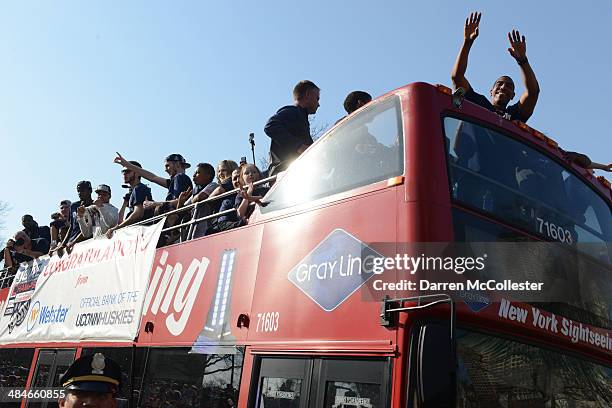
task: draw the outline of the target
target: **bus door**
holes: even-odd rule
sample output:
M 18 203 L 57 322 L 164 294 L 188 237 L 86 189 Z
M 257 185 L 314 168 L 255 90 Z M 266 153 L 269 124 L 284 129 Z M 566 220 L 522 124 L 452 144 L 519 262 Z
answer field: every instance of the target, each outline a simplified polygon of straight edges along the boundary
M 76 349 L 73 348 L 69 349 L 48 349 L 40 350 L 36 364 L 35 372 L 31 384 L 31 389 L 55 387 L 56 388 L 61 387 L 60 382 L 60 378 L 74 361 Z M 53 401 L 47 402 L 29 402 L 27 405 L 28 408 L 49 408 L 58 406 L 57 402 Z
M 293 408 L 342 408 L 357 407 L 380 408 L 387 407 L 389 403 L 389 362 L 385 359 L 312 358 L 272 357 L 259 358 L 259 373 L 252 385 L 252 391 L 249 407 L 264 408 L 272 407 Z

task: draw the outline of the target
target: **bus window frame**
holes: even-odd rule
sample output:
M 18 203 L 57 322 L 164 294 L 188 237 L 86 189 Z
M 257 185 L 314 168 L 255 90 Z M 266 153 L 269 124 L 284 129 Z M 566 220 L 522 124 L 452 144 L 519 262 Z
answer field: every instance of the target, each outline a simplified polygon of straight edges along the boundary
M 291 214 L 295 214 L 327 206 L 333 204 L 397 186 L 388 184 L 389 177 L 374 182 L 350 188 L 346 190 L 329 194 L 297 204 L 267 211 L 255 210 L 258 215 L 257 219 L 267 221 Z M 407 145 L 406 141 L 408 132 L 407 126 L 407 122 L 404 117 L 404 111 L 406 106 L 405 95 L 403 92 L 394 92 L 369 103 L 354 114 L 361 114 L 367 110 L 375 109 L 379 105 L 387 102 L 391 99 L 397 99 L 397 103 L 396 107 L 397 111 L 398 129 L 401 130 L 401 142 L 399 148 L 401 155 L 400 163 L 402 167 L 401 173 L 393 177 L 406 177 L 406 169 Z M 347 117 L 333 126 L 328 130 L 319 138 L 314 142 L 319 144 L 319 141 L 332 136 L 336 128 L 343 126 L 352 120 L 348 114 Z M 279 181 L 272 186 L 266 197 L 276 190 L 290 170 L 287 170 L 279 180 Z M 294 167 L 294 165 L 310 153 L 307 151 L 295 160 L 290 167 Z
M 481 209 L 464 202 L 454 200 L 452 196 L 452 184 L 451 171 L 449 163 L 449 147 L 446 142 L 447 137 L 444 124 L 445 118 L 451 118 L 473 124 L 498 133 L 515 141 L 515 142 L 523 144 L 548 158 L 560 166 L 566 171 L 577 178 L 588 188 L 600 197 L 612 214 L 612 202 L 588 180 L 582 175 L 577 172 L 560 158 L 528 138 L 524 137 L 518 133 L 513 133 L 501 126 L 485 121 L 474 116 L 459 113 L 455 111 L 443 110 L 440 114 L 440 123 L 441 135 L 443 139 L 444 151 L 444 161 L 447 177 L 447 192 L 450 204 L 453 206 L 470 211 L 480 216 L 508 227 L 530 237 L 536 237 L 539 241 L 554 242 L 558 242 L 535 231 L 527 231 L 522 226 L 514 224 L 501 218 L 494 213 L 489 213 L 485 212 Z
M 250 374 L 249 393 L 247 406 L 251 408 L 257 407 L 259 403 L 261 381 L 264 376 L 266 376 L 265 371 L 262 373 L 263 360 L 279 360 L 286 362 L 291 360 L 304 362 L 304 368 L 302 372 L 301 394 L 300 408 L 309 406 L 312 392 L 312 378 L 315 370 L 314 365 L 314 359 L 310 356 L 273 355 L 254 355 L 254 363 Z M 278 375 L 285 375 L 288 370 L 282 370 Z
M 68 360 L 71 362 L 65 367 L 70 367 L 74 361 L 80 357 L 81 349 L 75 345 L 71 347 L 42 347 L 37 349 L 37 353 L 33 359 L 33 370 L 28 382 L 27 388 L 30 390 L 35 390 L 40 388 L 59 387 L 62 385 L 58 383 L 54 386 L 53 381 L 57 375 L 58 382 L 64 374 L 57 371 L 60 366 L 61 361 L 57 359 Z M 44 385 L 37 387 L 35 386 L 35 382 L 40 372 L 40 362 L 41 356 L 47 355 L 52 354 L 52 362 L 49 371 L 49 377 Z M 30 404 L 43 407 L 47 407 L 51 404 L 57 403 L 54 401 L 47 401 L 33 402 L 23 399 L 26 407 L 30 407 Z M 72 352 L 72 357 L 67 356 L 69 352 Z
M 214 353 L 191 353 L 192 344 L 170 344 L 154 345 L 142 344 L 144 345 L 134 347 L 134 349 L 143 349 L 141 380 L 138 386 L 138 394 L 136 399 L 134 396 L 134 376 L 135 370 L 132 368 L 129 380 L 132 385 L 132 389 L 130 395 L 130 400 L 135 402 L 135 406 L 141 406 L 142 400 L 145 395 L 144 389 L 147 385 L 147 381 L 151 379 L 149 368 L 151 353 L 157 351 L 162 355 L 164 350 L 181 349 L 186 351 L 186 356 L 193 355 L 202 355 L 206 356 L 216 354 Z M 237 405 L 239 400 L 241 387 L 243 386 L 243 376 L 247 372 L 244 370 L 247 359 L 246 346 L 244 345 L 235 345 L 234 347 L 239 347 L 244 349 L 243 360 L 240 370 L 240 375 L 237 376 L 237 391 L 235 404 Z M 135 356 L 138 351 L 134 351 Z M 131 359 L 133 364 L 135 359 Z
M 80 357 L 86 351 L 94 350 L 96 352 L 100 352 L 99 349 L 129 349 L 129 355 L 130 363 L 128 369 L 129 370 L 126 374 L 129 384 L 122 383 L 121 387 L 124 392 L 126 392 L 126 396 L 128 400 L 133 402 L 133 406 L 138 406 L 138 399 L 134 397 L 134 390 L 136 389 L 134 385 L 134 374 L 137 367 L 135 366 L 136 355 L 139 351 L 137 350 L 142 350 L 143 355 L 141 357 L 143 366 L 141 367 L 142 371 L 141 379 L 138 390 L 140 397 L 140 392 L 144 379 L 144 373 L 150 347 L 148 346 L 142 346 L 138 347 L 135 343 L 125 344 L 115 344 L 117 343 L 103 344 L 98 343 L 94 345 L 86 345 L 79 348 Z
M 406 353 L 408 360 L 406 378 L 407 378 L 406 387 L 406 404 L 407 408 L 419 408 L 422 406 L 420 401 L 418 387 L 420 383 L 419 377 L 420 371 L 418 366 L 421 362 L 419 354 L 420 348 L 420 337 L 423 327 L 430 325 L 448 325 L 449 321 L 435 317 L 423 317 L 415 319 L 411 325 L 410 330 L 407 337 L 409 340 L 407 347 Z M 457 341 L 455 336 L 452 340 L 452 352 L 454 356 L 455 372 L 455 381 L 457 378 L 457 365 L 458 361 L 457 354 Z M 454 398 L 452 407 L 456 407 L 456 392 L 451 391 Z M 460 327 L 454 327 L 453 331 L 453 335 L 462 328 Z
M 339 381 L 333 376 L 328 374 L 330 367 L 339 361 L 349 361 L 359 364 L 366 364 L 372 362 L 383 364 L 383 377 L 376 385 L 380 386 L 381 408 L 390 408 L 392 400 L 393 368 L 393 359 L 388 356 L 373 356 L 321 355 L 263 354 L 256 354 L 254 358 L 254 363 L 251 371 L 247 407 L 252 408 L 258 407 L 262 374 L 262 360 L 303 360 L 305 364 L 304 376 L 302 386 L 304 399 L 300 403 L 300 407 L 322 408 L 325 403 L 328 382 Z M 348 372 L 347 377 L 352 376 Z M 352 380 L 356 382 L 367 382 Z

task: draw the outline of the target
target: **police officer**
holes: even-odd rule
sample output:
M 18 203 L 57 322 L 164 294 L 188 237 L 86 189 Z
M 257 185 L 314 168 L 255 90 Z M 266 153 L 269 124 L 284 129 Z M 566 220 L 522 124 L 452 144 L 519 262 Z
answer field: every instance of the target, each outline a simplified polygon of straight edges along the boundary
M 117 400 L 116 396 L 120 386 L 121 376 L 121 370 L 119 365 L 114 361 L 106 357 L 101 353 L 95 353 L 95 354 L 82 357 L 73 362 L 64 375 L 60 378 L 60 383 L 66 392 L 64 398 L 60 398 L 58 402 L 60 407 L 70 408 L 75 407 L 112 408 L 117 407 Z

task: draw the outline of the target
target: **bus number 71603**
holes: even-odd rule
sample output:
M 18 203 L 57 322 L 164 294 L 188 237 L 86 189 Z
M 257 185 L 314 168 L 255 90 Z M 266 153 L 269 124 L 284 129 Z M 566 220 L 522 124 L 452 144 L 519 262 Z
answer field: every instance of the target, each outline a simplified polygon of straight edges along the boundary
M 277 332 L 279 325 L 279 319 L 280 315 L 279 312 L 266 312 L 264 313 L 257 313 L 257 323 L 256 332 Z
M 565 243 L 572 244 L 573 242 L 572 234 L 569 230 L 555 224 L 551 222 L 543 220 L 542 218 L 537 217 L 536 219 L 538 223 L 538 232 L 541 234 L 558 241 Z

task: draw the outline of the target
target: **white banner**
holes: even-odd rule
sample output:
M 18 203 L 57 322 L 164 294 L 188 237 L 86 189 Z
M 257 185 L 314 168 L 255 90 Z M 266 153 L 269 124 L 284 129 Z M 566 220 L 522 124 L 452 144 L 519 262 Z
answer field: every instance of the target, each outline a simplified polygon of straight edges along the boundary
M 107 341 L 131 341 L 136 337 L 156 247 L 163 225 L 163 220 L 155 225 L 129 227 L 116 231 L 112 239 L 101 238 L 89 240 L 76 245 L 71 253 L 53 257 L 45 256 L 20 267 L 11 286 L 8 298 L 0 316 L 0 344 L 18 343 L 67 342 L 86 340 Z

